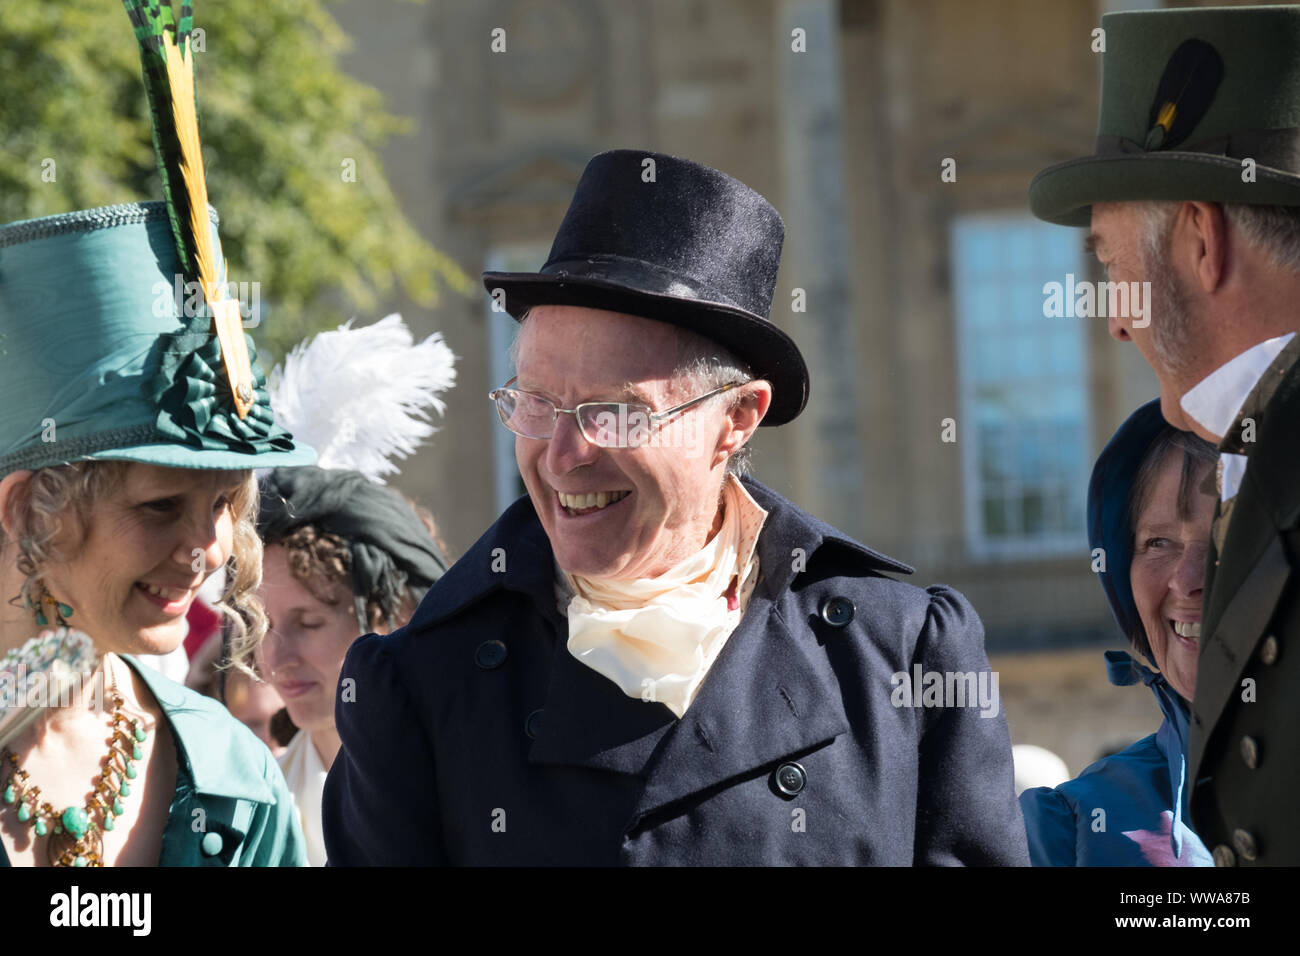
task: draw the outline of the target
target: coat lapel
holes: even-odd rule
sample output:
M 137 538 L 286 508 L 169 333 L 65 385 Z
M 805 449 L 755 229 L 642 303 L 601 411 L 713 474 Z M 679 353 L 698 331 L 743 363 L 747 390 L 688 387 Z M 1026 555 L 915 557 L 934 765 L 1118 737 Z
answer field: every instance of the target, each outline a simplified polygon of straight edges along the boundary
M 651 762 L 645 788 L 633 818 L 640 818 L 692 794 L 775 763 L 784 757 L 809 751 L 846 732 L 849 727 L 837 687 L 832 687 L 825 663 L 821 668 L 808 656 L 813 640 L 798 641 L 790 632 L 773 601 L 771 590 L 759 587 L 742 622 L 730 638 L 685 715 L 673 725 Z
M 671 711 L 662 704 L 628 696 L 615 683 L 579 661 L 568 651 L 564 619 L 557 622 L 560 629 L 553 651 L 549 687 L 537 737 L 529 753 L 530 763 L 587 767 L 637 775 L 642 773 L 655 746 L 676 719 Z
M 1252 452 L 1235 501 L 1221 552 L 1211 544 L 1205 589 L 1204 638 L 1199 660 L 1189 755 L 1192 786 L 1199 779 L 1201 763 L 1210 734 L 1233 694 L 1240 692 L 1239 677 L 1266 629 L 1292 573 L 1278 529 L 1294 528 L 1300 515 L 1300 489 L 1295 478 L 1300 465 L 1293 437 L 1294 423 L 1300 414 L 1300 362 L 1292 365 L 1260 417 L 1259 444 Z

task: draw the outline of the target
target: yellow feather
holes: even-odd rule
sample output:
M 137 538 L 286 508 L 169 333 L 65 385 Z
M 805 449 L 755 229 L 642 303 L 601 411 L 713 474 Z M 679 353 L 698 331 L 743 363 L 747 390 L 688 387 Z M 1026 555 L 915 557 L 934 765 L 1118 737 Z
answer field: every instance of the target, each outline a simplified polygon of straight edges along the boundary
M 1162 107 L 1157 116 L 1156 124 L 1164 128 L 1167 133 L 1170 130 L 1176 113 L 1176 105 L 1172 102 L 1166 102 Z
M 183 55 L 172 32 L 164 31 L 162 38 L 173 112 L 173 120 L 180 147 L 180 164 L 184 188 L 188 196 L 198 278 L 213 314 L 213 325 L 221 346 L 223 362 L 239 418 L 245 418 L 253 403 L 251 368 L 237 302 L 225 299 L 225 282 L 216 273 L 216 258 L 208 215 L 208 198 L 196 116 L 193 70 L 188 38 Z

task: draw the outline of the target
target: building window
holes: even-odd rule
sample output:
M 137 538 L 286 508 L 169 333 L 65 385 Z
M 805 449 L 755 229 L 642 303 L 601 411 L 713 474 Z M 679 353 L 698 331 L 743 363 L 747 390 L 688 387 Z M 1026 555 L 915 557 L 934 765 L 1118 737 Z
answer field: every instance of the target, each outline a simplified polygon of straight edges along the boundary
M 961 411 L 957 439 L 962 451 L 965 532 L 969 549 L 975 558 L 1016 558 L 1077 551 L 1084 537 L 1084 506 L 1089 470 L 1089 437 L 1085 318 L 1044 318 L 1044 283 L 1065 281 L 1070 272 L 1079 280 L 1087 276 L 1078 231 L 1037 221 L 1023 214 L 958 216 L 951 226 L 953 293 L 956 319 Z
M 502 426 L 491 402 L 484 400 L 493 439 L 494 488 L 497 512 L 501 512 L 526 491 L 518 470 L 514 450 L 514 435 Z M 489 295 L 486 307 L 490 379 L 493 388 L 502 385 L 516 373 L 509 360 L 509 351 L 518 327 L 512 316 L 504 311 L 495 311 Z M 495 247 L 487 256 L 486 271 L 519 272 L 536 272 L 546 262 L 550 244 L 531 243 Z

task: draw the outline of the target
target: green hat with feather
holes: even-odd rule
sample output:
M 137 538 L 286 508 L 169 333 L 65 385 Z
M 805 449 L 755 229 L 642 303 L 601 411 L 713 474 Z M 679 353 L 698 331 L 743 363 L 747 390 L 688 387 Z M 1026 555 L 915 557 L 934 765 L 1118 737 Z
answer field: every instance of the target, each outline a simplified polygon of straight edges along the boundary
M 263 468 L 314 463 L 316 455 L 276 424 L 251 338 L 245 335 L 240 303 L 228 294 L 215 211 L 209 206 L 197 129 L 190 37 L 192 6 L 149 0 L 123 0 L 139 42 L 165 202 L 129 203 L 0 225 L 0 474 L 87 459 L 131 460 L 164 466 L 205 469 Z
M 1089 226 L 1093 202 L 1172 200 L 1195 200 L 1266 205 L 1300 205 L 1300 5 L 1169 9 L 1112 13 L 1103 16 L 1101 108 L 1094 154 L 1047 167 L 1032 180 L 1029 196 L 1032 212 L 1045 221 L 1074 226 Z

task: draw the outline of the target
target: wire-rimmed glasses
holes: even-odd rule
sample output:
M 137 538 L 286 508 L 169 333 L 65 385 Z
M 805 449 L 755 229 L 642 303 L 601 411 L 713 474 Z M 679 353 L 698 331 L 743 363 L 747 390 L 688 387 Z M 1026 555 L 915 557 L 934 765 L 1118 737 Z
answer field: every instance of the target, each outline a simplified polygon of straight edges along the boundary
M 664 421 L 706 400 L 745 383 L 731 383 L 659 413 L 646 404 L 617 402 L 584 402 L 571 409 L 560 408 L 544 396 L 510 387 L 518 378 L 512 378 L 505 386 L 492 390 L 488 397 L 494 402 L 501 422 L 514 433 L 527 438 L 546 440 L 553 437 L 559 414 L 573 415 L 580 432 L 588 443 L 604 448 L 635 448 L 649 444 L 655 427 Z

